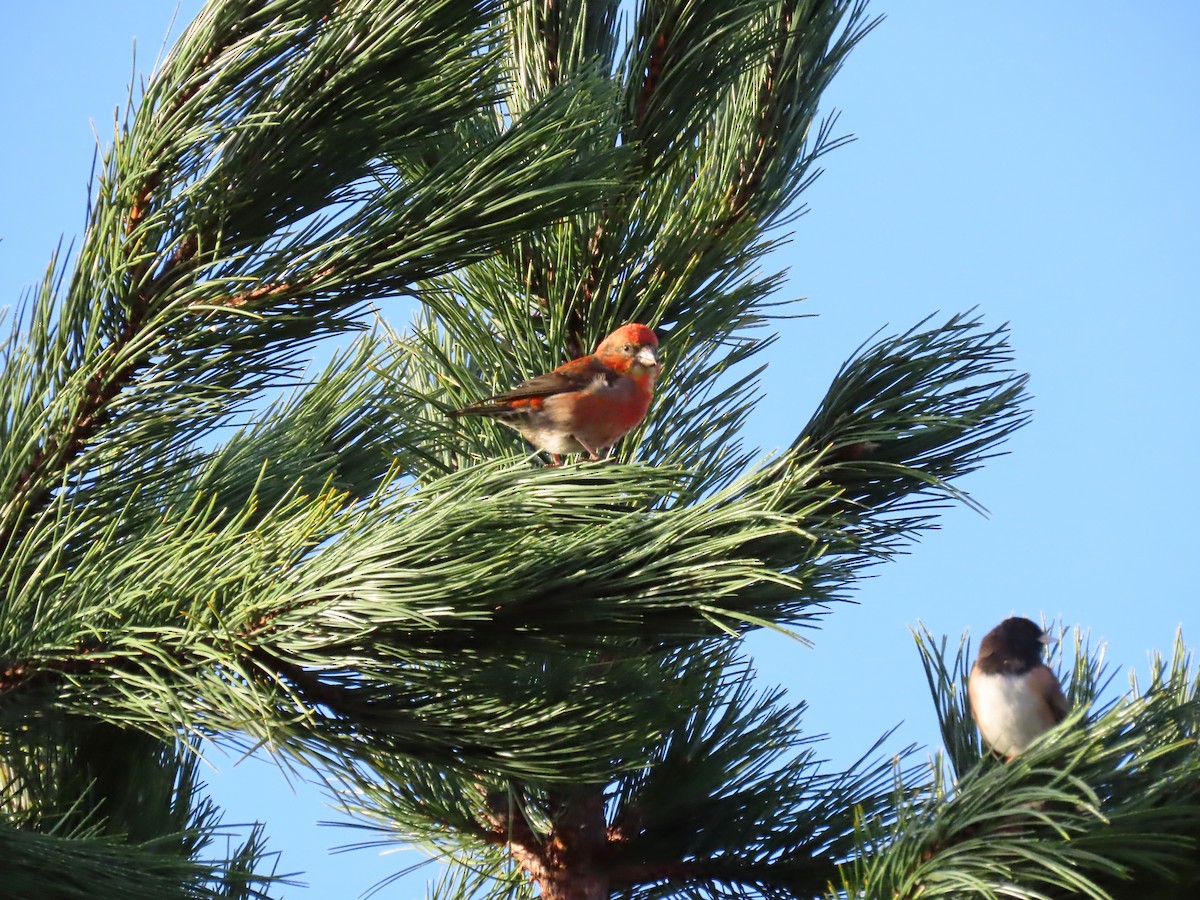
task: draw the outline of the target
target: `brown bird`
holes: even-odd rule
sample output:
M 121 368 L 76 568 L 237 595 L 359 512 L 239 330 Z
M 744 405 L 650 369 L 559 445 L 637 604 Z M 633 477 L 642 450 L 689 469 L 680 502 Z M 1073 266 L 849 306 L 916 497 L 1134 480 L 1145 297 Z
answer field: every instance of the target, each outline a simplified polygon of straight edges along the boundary
M 973 717 L 985 741 L 993 751 L 1011 760 L 1039 736 L 1064 719 L 1069 707 L 1057 677 L 1042 661 L 1043 647 L 1054 640 L 1030 619 L 1012 616 L 1004 620 L 984 637 L 969 677 L 968 691 Z
M 591 459 L 601 459 L 619 439 L 643 421 L 650 406 L 659 369 L 658 340 L 653 330 L 643 324 L 629 323 L 605 337 L 593 354 L 569 361 L 550 372 L 527 380 L 510 390 L 448 413 L 449 417 L 470 416 L 492 417 L 517 431 L 532 445 L 551 454 L 553 465 L 560 465 L 562 454 L 587 452 Z

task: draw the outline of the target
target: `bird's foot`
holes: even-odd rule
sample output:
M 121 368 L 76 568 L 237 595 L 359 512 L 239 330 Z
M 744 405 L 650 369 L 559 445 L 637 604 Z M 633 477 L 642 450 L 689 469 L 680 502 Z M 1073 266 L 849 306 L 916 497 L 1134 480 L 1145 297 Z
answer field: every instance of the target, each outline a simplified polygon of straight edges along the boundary
M 575 436 L 575 440 L 582 446 L 587 453 L 587 461 L 594 462 L 603 462 L 609 460 L 611 453 L 611 447 L 599 448 L 595 448 Z

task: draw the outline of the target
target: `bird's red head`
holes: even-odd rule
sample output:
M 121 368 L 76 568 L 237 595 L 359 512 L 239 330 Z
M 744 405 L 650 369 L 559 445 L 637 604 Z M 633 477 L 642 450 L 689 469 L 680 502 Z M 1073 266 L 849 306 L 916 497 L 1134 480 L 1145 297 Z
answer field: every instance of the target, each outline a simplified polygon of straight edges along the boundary
M 615 346 L 624 343 L 630 343 L 635 345 L 657 347 L 659 342 L 653 330 L 647 326 L 639 323 L 628 323 L 621 326 L 605 338 L 600 346 L 611 345 Z
M 595 355 L 606 364 L 620 371 L 645 371 L 651 373 L 657 372 L 658 364 L 658 340 L 653 330 L 646 326 L 638 323 L 629 323 L 622 326 L 607 336 L 597 348 Z

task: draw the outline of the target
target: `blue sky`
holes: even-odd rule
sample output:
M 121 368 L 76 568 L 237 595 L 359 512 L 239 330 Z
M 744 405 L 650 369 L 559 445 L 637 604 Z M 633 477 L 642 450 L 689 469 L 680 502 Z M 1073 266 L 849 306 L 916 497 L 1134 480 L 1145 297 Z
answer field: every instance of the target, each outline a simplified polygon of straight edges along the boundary
M 856 604 L 836 608 L 807 650 L 776 636 L 756 635 L 748 642 L 763 678 L 810 702 L 807 729 L 828 734 L 827 756 L 843 765 L 900 722 L 888 748 L 937 743 L 933 710 L 907 628 L 922 621 L 937 634 L 982 633 L 1011 612 L 1088 627 L 1117 667 L 1144 666 L 1148 650 L 1168 649 L 1179 625 L 1192 646 L 1200 645 L 1196 623 L 1198 462 L 1196 341 L 1200 336 L 1200 170 L 1200 5 L 1180 0 L 1143 7 L 1113 2 L 974 4 L 927 0 L 879 0 L 871 7 L 888 18 L 854 53 L 825 98 L 857 141 L 825 158 L 826 172 L 804 197 L 811 208 L 774 262 L 791 271 L 783 296 L 808 298 L 795 311 L 816 316 L 784 323 L 764 381 L 767 396 L 751 421 L 747 441 L 768 450 L 785 445 L 802 425 L 842 361 L 877 328 L 905 329 L 930 313 L 979 309 L 989 323 L 1011 322 L 1018 367 L 1031 373 L 1035 419 L 1006 448 L 1011 452 L 962 483 L 991 513 L 951 510 L 941 529 L 860 587 Z M 120 4 L 17 5 L 0 33 L 0 278 L 0 306 L 12 305 L 41 272 L 57 240 L 81 233 L 95 130 L 111 135 L 113 108 L 125 101 L 136 37 L 139 73 L 149 72 L 171 18 L 171 5 L 160 0 L 128 0 Z M 304 869 L 311 888 L 286 890 L 289 899 L 350 897 L 414 860 L 409 854 L 326 856 L 326 849 L 359 836 L 314 825 L 332 816 L 314 790 L 290 788 L 274 770 L 252 760 L 234 769 L 227 760 L 209 780 L 232 820 L 262 819 L 286 870 Z M 420 876 L 383 896 L 418 896 Z M 193 0 L 180 7 L 181 25 L 200 6 Z

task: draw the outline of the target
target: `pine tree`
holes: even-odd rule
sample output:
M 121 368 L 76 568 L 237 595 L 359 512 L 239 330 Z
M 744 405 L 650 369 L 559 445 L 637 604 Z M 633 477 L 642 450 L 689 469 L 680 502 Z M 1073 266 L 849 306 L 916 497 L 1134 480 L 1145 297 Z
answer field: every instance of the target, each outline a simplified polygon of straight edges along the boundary
M 816 113 L 821 93 L 872 23 L 863 4 L 836 0 L 621 4 L 564 0 L 212 0 L 132 101 L 99 168 L 79 249 L 56 257 L 11 326 L 0 383 L 0 568 L 7 586 L 0 621 L 0 764 L 3 774 L 0 891 L 17 897 L 269 897 L 275 881 L 259 830 L 222 855 L 220 814 L 197 793 L 197 760 L 206 743 L 271 746 L 285 764 L 327 780 L 384 840 L 416 841 L 452 862 L 436 896 L 655 897 L 1195 896 L 1200 825 L 1196 678 L 1182 649 L 1122 702 L 1101 700 L 1101 666 L 1081 644 L 1071 677 L 1072 719 L 1012 765 L 985 758 L 964 709 L 965 646 L 954 661 L 929 635 L 920 640 L 948 751 L 924 767 L 874 748 L 846 772 L 827 774 L 801 727 L 802 705 L 756 686 L 736 637 L 754 628 L 814 628 L 867 568 L 911 544 L 947 502 L 971 502 L 956 485 L 1026 420 L 1024 377 L 1012 371 L 1005 330 L 961 314 L 868 342 L 847 361 L 786 451 L 766 460 L 737 437 L 758 396 L 756 358 L 768 346 L 781 276 L 760 271 L 838 132 Z M 579 355 L 625 320 L 657 328 L 667 364 L 650 418 L 607 462 L 550 467 L 492 422 L 447 420 L 445 412 Z M 303 374 L 306 349 L 345 334 L 343 349 L 323 373 Z M 405 295 L 422 310 L 405 331 L 385 321 Z

